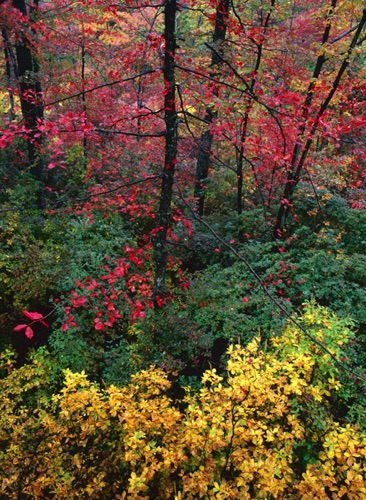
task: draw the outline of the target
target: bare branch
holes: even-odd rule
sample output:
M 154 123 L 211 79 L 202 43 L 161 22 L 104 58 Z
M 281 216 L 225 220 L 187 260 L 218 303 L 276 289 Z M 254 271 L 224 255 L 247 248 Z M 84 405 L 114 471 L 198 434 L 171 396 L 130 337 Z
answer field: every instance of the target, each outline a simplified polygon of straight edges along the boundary
M 96 86 L 90 89 L 84 90 L 75 94 L 70 95 L 48 103 L 44 103 L 43 107 L 47 107 L 63 102 L 67 100 L 73 99 L 89 93 L 93 92 L 102 88 L 109 87 L 114 85 L 128 82 L 136 79 L 142 76 L 160 71 L 161 71 L 161 68 L 154 68 L 156 69 L 147 70 L 143 72 L 138 73 L 130 77 L 124 78 L 126 79 L 121 79 L 106 83 Z
M 155 133 L 146 133 L 130 132 L 119 130 L 114 130 L 98 128 L 95 128 L 94 130 L 101 133 L 110 134 L 117 134 L 129 136 L 140 137 L 162 137 L 166 135 L 166 132 L 164 131 L 159 132 Z
M 353 27 L 349 29 L 343 33 L 335 37 L 328 41 L 329 44 L 332 44 L 340 40 L 357 29 L 359 25 L 358 24 Z

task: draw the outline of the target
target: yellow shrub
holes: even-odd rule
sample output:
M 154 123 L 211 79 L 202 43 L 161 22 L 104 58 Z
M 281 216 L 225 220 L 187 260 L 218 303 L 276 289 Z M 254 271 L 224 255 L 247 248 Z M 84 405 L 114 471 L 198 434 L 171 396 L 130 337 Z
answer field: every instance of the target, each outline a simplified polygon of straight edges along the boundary
M 257 338 L 247 346 L 231 346 L 228 351 L 227 374 L 222 376 L 213 369 L 206 371 L 202 380 L 202 387 L 197 393 L 187 387 L 186 397 L 177 406 L 165 394 L 170 385 L 166 373 L 154 367 L 138 373 L 127 387 L 101 389 L 82 373 L 65 372 L 64 388 L 50 399 L 39 398 L 37 407 L 29 408 L 18 399 L 38 385 L 45 384 L 46 375 L 36 361 L 25 369 L 14 370 L 2 382 L 2 417 L 0 468 L 2 479 L 0 498 L 74 499 L 81 498 L 108 499 L 218 499 L 366 499 L 366 436 L 352 425 L 342 425 L 332 417 L 331 398 L 342 389 L 331 356 L 320 352 L 298 329 L 289 324 L 282 336 L 274 339 L 274 349 L 262 351 Z M 324 309 L 309 305 L 301 321 L 318 338 L 337 354 L 352 333 Z

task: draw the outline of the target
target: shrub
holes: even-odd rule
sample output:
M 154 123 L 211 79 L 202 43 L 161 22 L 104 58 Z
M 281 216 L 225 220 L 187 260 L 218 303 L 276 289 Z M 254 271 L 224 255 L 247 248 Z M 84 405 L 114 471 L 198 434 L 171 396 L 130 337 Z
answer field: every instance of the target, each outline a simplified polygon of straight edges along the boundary
M 326 310 L 309 304 L 300 321 L 318 341 L 324 343 L 332 355 L 320 350 L 296 327 L 289 323 L 282 336 L 273 337 L 273 346 L 264 351 L 259 349 L 259 340 L 255 339 L 245 347 L 238 345 L 229 347 L 226 377 L 219 375 L 214 368 L 203 374 L 201 390 L 195 391 L 188 387 L 179 409 L 166 394 L 170 386 L 167 373 L 155 367 L 137 373 L 126 386 L 102 389 L 87 378 L 84 372 L 76 373 L 66 370 L 63 388 L 52 397 L 44 391 L 49 378 L 46 357 L 33 359 L 32 366 L 11 370 L 11 358 L 4 365 L 10 367 L 9 375 L 1 381 L 2 394 L 0 470 L 2 474 L 2 498 L 59 498 L 175 499 L 322 498 L 360 499 L 366 495 L 366 435 L 353 423 L 347 423 L 335 417 L 332 406 L 344 398 L 349 388 L 340 378 L 340 369 L 334 362 L 334 355 L 338 359 L 353 335 L 345 323 Z

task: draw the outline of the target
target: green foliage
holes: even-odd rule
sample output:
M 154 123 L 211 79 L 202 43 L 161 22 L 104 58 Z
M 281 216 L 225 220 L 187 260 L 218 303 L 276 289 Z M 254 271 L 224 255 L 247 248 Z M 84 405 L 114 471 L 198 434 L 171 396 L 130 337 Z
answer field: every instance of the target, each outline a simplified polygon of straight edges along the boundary
M 81 280 L 88 276 L 99 274 L 107 255 L 113 258 L 119 257 L 122 246 L 132 241 L 131 233 L 125 226 L 123 218 L 114 213 L 107 216 L 96 211 L 93 220 L 88 219 L 82 214 L 76 216 L 66 213 L 52 214 L 45 218 L 39 211 L 32 207 L 35 202 L 37 183 L 29 176 L 24 174 L 19 177 L 19 183 L 6 191 L 8 201 L 3 205 L 5 213 L 0 222 L 0 296 L 3 306 L 0 321 L 3 328 L 10 333 L 13 327 L 21 316 L 22 310 L 36 310 L 40 307 L 44 308 L 48 306 L 50 297 L 55 296 L 62 299 L 75 285 L 75 279 Z
M 101 270 L 106 263 L 106 256 L 114 259 L 120 257 L 122 246 L 133 243 L 133 238 L 123 219 L 116 214 L 106 215 L 95 210 L 92 220 L 82 213 L 79 217 L 65 216 L 55 217 L 46 223 L 45 231 L 50 247 L 58 254 L 59 272 L 57 288 L 62 295 L 74 288 L 76 279 L 80 281 L 89 276 L 95 277 L 102 272 Z
M 59 328 L 55 328 L 50 336 L 49 341 L 53 359 L 58 372 L 64 369 L 71 369 L 75 371 L 84 371 L 93 379 L 108 386 L 112 384 L 120 386 L 130 380 L 132 374 L 145 366 L 152 360 L 156 347 L 152 346 L 152 340 L 150 336 L 141 334 L 134 334 L 132 326 L 127 332 L 128 321 L 125 319 L 125 324 L 119 323 L 115 329 L 102 334 L 98 332 L 90 325 L 88 329 L 71 327 L 66 332 Z
M 190 295 L 187 299 L 186 308 L 180 312 L 180 317 L 190 318 L 196 326 L 195 330 L 203 333 L 209 338 L 213 339 L 219 336 L 225 337 L 229 341 L 238 341 L 246 343 L 259 332 L 265 338 L 273 331 L 280 329 L 283 322 L 281 314 L 266 297 L 264 292 L 243 262 L 238 262 L 230 267 L 222 269 L 219 265 L 210 266 L 203 272 L 197 274 L 190 287 Z M 280 268 L 279 264 L 273 263 L 268 271 Z M 256 264 L 262 268 L 263 263 L 259 260 Z M 272 292 L 276 294 L 276 287 L 270 287 Z M 185 319 L 180 319 L 180 323 L 185 324 Z M 290 312 L 292 304 L 287 304 Z
M 269 298 L 243 262 L 234 261 L 235 257 L 205 228 L 197 225 L 193 240 L 194 266 L 204 268 L 192 276 L 190 288 L 176 295 L 174 301 L 167 304 L 163 312 L 152 315 L 138 325 L 143 332 L 156 332 L 157 359 L 164 357 L 159 352 L 170 357 L 170 366 L 191 366 L 191 375 L 210 362 L 218 363 L 219 352 L 228 342 L 239 341 L 244 345 L 260 332 L 263 342 L 273 333 L 281 330 L 286 319 Z M 214 229 L 228 241 L 232 241 L 233 247 L 246 258 L 262 279 L 270 293 L 291 313 L 305 300 L 313 298 L 320 304 L 328 306 L 340 316 L 346 318 L 350 316 L 361 329 L 358 335 L 359 351 L 352 354 L 352 360 L 355 365 L 365 366 L 363 326 L 366 322 L 365 312 L 366 308 L 364 289 L 366 278 L 366 264 L 363 253 L 355 253 L 351 241 L 352 228 L 340 231 L 341 220 L 345 213 L 358 218 L 360 233 L 363 216 L 339 202 L 339 212 L 332 205 L 333 228 L 325 221 L 317 232 L 307 226 L 300 226 L 291 238 L 283 242 L 283 252 L 272 252 L 273 243 L 264 243 L 268 237 L 268 226 L 255 210 L 242 219 L 241 231 L 249 231 L 256 218 L 261 221 L 255 234 L 248 234 L 243 245 L 236 240 L 235 221 L 231 216 L 212 217 Z M 190 268 L 191 262 L 186 256 L 186 265 Z
M 6 190 L 7 201 L 2 204 L 3 213 L 0 222 L 0 299 L 3 306 L 0 316 L 0 324 L 5 332 L 11 330 L 11 324 L 18 316 L 20 311 L 46 304 L 55 284 L 53 278 L 55 260 L 53 254 L 48 251 L 46 243 L 42 236 L 44 220 L 41 212 L 35 208 L 36 196 L 38 185 L 28 174 L 21 174 L 15 184 L 10 188 Z
M 123 255 L 122 247 L 133 242 L 130 231 L 123 226 L 123 220 L 119 219 L 117 215 L 106 218 L 96 213 L 93 222 L 80 217 L 69 220 L 63 234 L 67 245 L 61 243 L 56 244 L 60 257 L 59 267 L 62 271 L 58 278 L 58 298 L 61 302 L 56 312 L 57 319 L 52 333 L 49 340 L 55 358 L 61 368 L 70 368 L 75 371 L 83 370 L 99 379 L 103 379 L 107 383 L 116 383 L 128 379 L 129 370 L 119 370 L 123 366 L 127 366 L 132 360 L 128 354 L 130 348 L 128 342 L 124 340 L 127 334 L 130 306 L 122 297 L 116 304 L 121 313 L 121 320 L 117 321 L 115 327 L 106 331 L 95 331 L 95 308 L 101 305 L 101 299 L 94 299 L 90 296 L 86 307 L 73 311 L 77 328 L 70 326 L 69 330 L 65 331 L 61 328 L 67 318 L 64 311 L 64 305 L 70 305 L 70 292 L 76 289 L 82 294 L 89 297 L 89 293 L 77 287 L 76 283 L 82 283 L 86 278 L 98 280 L 99 275 L 106 274 L 105 266 L 110 264 Z M 122 286 L 123 282 L 115 288 L 117 294 Z M 105 285 L 110 292 L 111 286 L 106 282 Z
M 77 186 L 79 187 L 85 184 L 85 180 L 89 161 L 85 154 L 82 144 L 73 144 L 71 148 L 68 150 L 66 152 L 65 164 L 67 173 L 67 185 L 72 187 Z
M 350 315 L 359 323 L 366 323 L 364 285 L 362 284 L 366 277 L 365 268 L 361 268 L 361 263 L 365 260 L 363 256 L 354 256 L 350 257 L 341 253 L 333 253 L 326 251 L 319 250 L 298 263 L 298 268 L 292 278 L 296 278 L 292 293 L 295 294 L 301 290 L 304 298 L 309 299 L 312 295 L 321 303 L 325 305 L 329 305 L 332 309 L 345 316 Z

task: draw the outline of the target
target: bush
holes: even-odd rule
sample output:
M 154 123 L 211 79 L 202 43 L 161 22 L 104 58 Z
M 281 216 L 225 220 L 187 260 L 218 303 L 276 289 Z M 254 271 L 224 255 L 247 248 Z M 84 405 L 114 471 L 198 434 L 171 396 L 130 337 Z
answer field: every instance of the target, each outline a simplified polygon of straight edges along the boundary
M 289 322 L 282 336 L 273 337 L 273 346 L 266 351 L 259 350 L 259 340 L 255 339 L 245 348 L 239 345 L 229 347 L 226 376 L 219 376 L 214 368 L 203 373 L 201 390 L 186 389 L 186 395 L 179 408 L 165 395 L 170 386 L 168 374 L 158 368 L 151 367 L 136 374 L 127 386 L 102 389 L 88 379 L 84 372 L 76 373 L 66 370 L 63 388 L 53 396 L 45 390 L 49 376 L 46 359 L 34 358 L 30 367 L 12 370 L 9 356 L 4 365 L 10 367 L 9 375 L 0 381 L 2 392 L 0 469 L 2 473 L 2 498 L 58 498 L 179 499 L 323 498 L 361 499 L 366 493 L 366 435 L 353 423 L 347 423 L 334 416 L 333 406 L 346 398 L 351 386 L 340 379 L 340 368 L 334 361 L 334 355 L 338 360 L 353 336 L 346 323 L 324 309 L 309 304 L 300 321 L 316 339 L 326 345 L 332 356 L 319 349 L 296 327 Z

